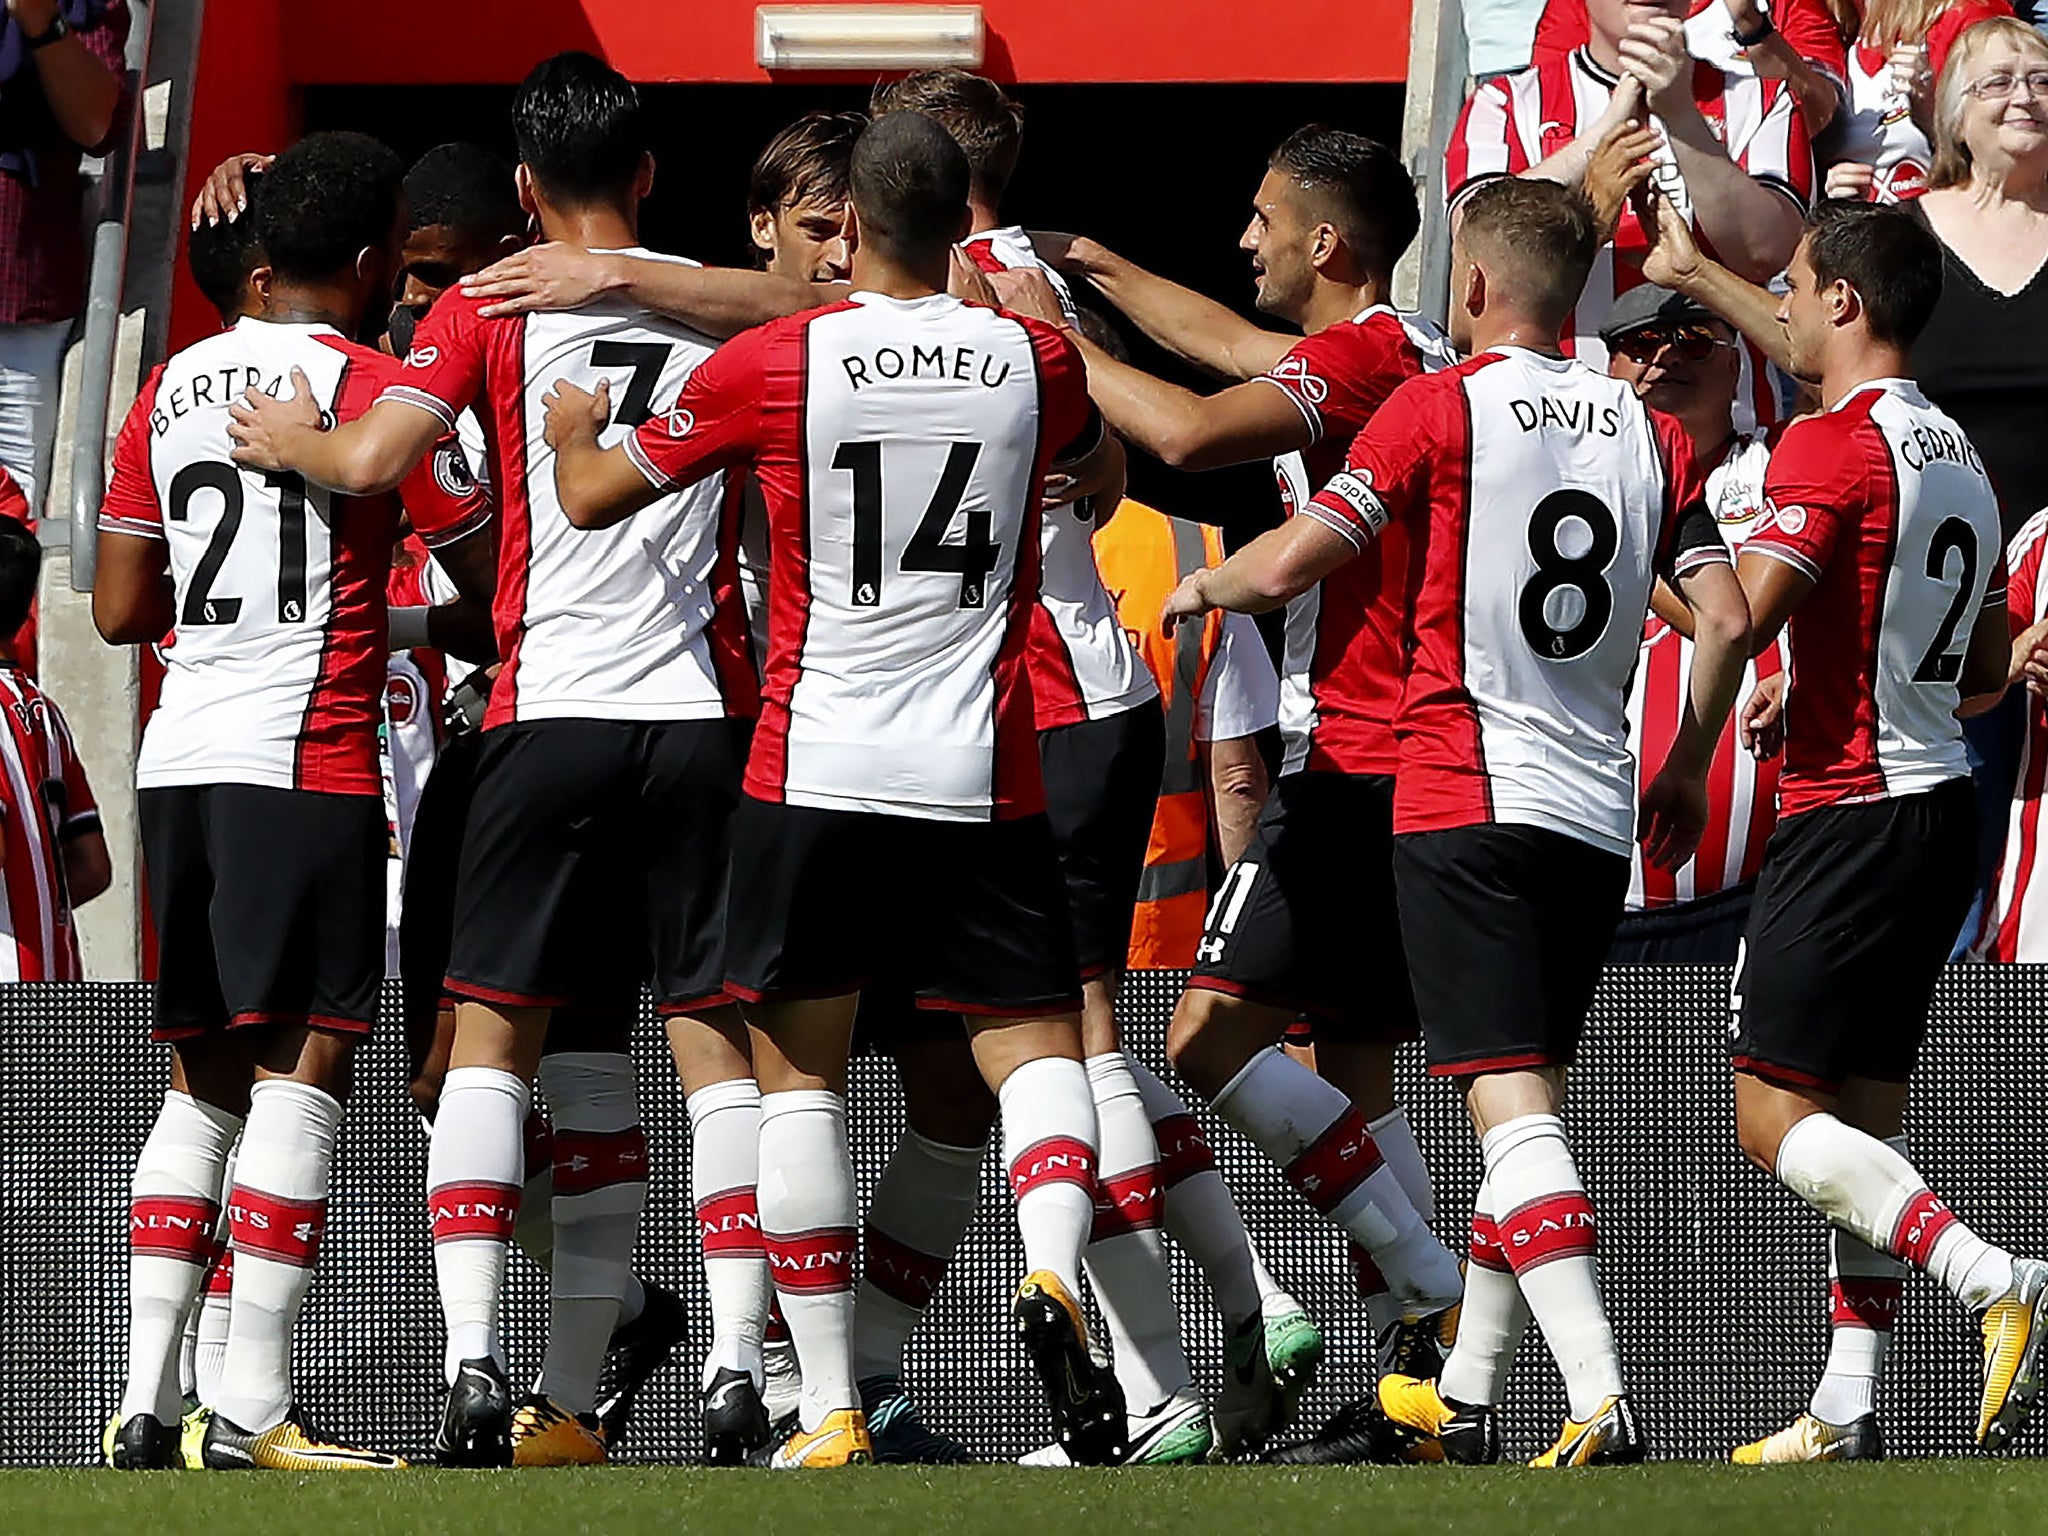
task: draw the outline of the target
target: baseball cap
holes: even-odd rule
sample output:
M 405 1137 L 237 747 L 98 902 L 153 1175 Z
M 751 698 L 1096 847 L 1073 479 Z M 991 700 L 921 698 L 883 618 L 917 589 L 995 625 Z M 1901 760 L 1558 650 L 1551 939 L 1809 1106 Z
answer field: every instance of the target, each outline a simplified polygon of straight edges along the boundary
M 1634 331 L 1655 325 L 1677 325 L 1720 320 L 1719 316 L 1698 301 L 1669 289 L 1651 284 L 1640 284 L 1620 296 L 1597 331 L 1603 342 L 1611 342 Z

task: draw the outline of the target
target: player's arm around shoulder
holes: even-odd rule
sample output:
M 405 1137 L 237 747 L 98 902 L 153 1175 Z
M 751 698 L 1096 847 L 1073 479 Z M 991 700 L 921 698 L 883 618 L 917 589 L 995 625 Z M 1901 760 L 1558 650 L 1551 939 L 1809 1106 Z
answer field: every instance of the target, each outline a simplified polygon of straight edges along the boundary
M 765 272 L 591 251 L 554 241 L 529 247 L 461 280 L 464 296 L 479 303 L 481 318 L 490 319 L 533 312 L 576 309 L 602 298 L 619 298 L 675 320 L 706 335 L 726 339 L 752 327 L 834 301 L 848 292 L 845 284 L 814 284 Z

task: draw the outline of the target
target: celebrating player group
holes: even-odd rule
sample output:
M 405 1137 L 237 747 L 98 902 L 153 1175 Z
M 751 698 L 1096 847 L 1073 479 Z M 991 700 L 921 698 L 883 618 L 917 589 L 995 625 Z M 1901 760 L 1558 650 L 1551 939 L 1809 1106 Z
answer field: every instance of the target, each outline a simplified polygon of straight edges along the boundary
M 622 1445 L 643 1383 L 684 1344 L 681 1299 L 631 1266 L 650 1169 L 628 1036 L 650 991 L 687 1101 L 689 1176 L 708 1290 L 701 1445 L 642 1449 L 785 1468 L 969 1459 L 916 1405 L 903 1357 L 975 1213 L 986 1143 L 996 1131 L 1026 1260 L 1007 1315 L 1045 1395 L 1037 1464 L 1499 1460 L 1505 1383 L 1532 1317 L 1564 1378 L 1569 1414 L 1538 1466 L 1635 1463 L 1652 1452 L 1598 1288 L 1599 1229 L 1561 1115 L 1568 1070 L 1628 901 L 1765 805 L 1733 1002 L 1733 1095 L 1743 1151 L 1826 1218 L 1833 1279 L 1831 1352 L 1808 1411 L 1733 1457 L 1785 1461 L 1882 1456 L 1875 1390 L 1909 1267 L 1971 1309 L 1984 1339 L 1979 1444 L 2006 1445 L 2036 1405 L 2048 1342 L 2048 1266 L 1978 1236 L 1914 1170 L 1900 1124 L 1937 976 L 1972 899 L 1976 814 L 1957 714 L 2016 677 L 1997 502 L 1969 440 L 1911 382 L 1907 353 L 1940 294 L 1940 248 L 1899 208 L 1820 202 L 1792 98 L 1752 79 L 1739 165 L 1651 62 L 1610 80 L 1587 51 L 1567 141 L 1525 147 L 1514 93 L 1481 92 L 1454 143 L 1447 324 L 1393 308 L 1393 272 L 1422 222 L 1411 176 L 1383 145 L 1313 124 L 1273 149 L 1244 235 L 1267 328 L 1077 235 L 1030 235 L 1001 217 L 1024 120 L 996 84 L 937 70 L 877 86 L 870 114 L 809 114 L 763 149 L 749 185 L 758 270 L 711 269 L 638 243 L 655 151 L 635 88 L 585 53 L 541 62 L 512 103 L 519 165 L 449 144 L 407 169 L 375 139 L 336 132 L 221 167 L 194 212 L 192 267 L 225 325 L 150 376 L 122 432 L 101 520 L 94 620 L 112 644 L 161 644 L 166 677 L 137 768 L 171 1086 L 135 1165 L 126 1388 L 105 1440 L 112 1466 L 380 1471 L 403 1461 L 315 1431 L 296 1408 L 291 1339 L 318 1260 L 351 1065 L 393 967 L 429 1149 L 424 1195 L 447 1338 L 437 1461 L 468 1467 L 598 1464 Z M 1251 616 L 1277 611 L 1278 693 L 1281 771 L 1247 844 L 1218 875 L 1161 1062 L 1125 1050 L 1115 1012 L 1155 828 L 1192 760 L 1179 678 L 1155 677 L 1131 630 L 1196 630 L 1268 668 Z M 1351 1244 L 1379 1369 L 1320 1432 L 1287 1438 L 1323 1338 L 1255 1251 L 1185 1093 L 1244 1135 Z M 1134 450 L 1190 471 L 1270 458 L 1287 516 L 1225 559 L 1196 560 L 1153 613 L 1121 616 L 1096 562 Z M 1466 1254 L 1439 1241 L 1429 1167 L 1394 1091 L 1395 1052 L 1415 1041 L 1462 1095 L 1484 1159 Z M 847 1150 L 849 1057 L 893 1059 L 907 1126 L 864 1214 Z M 512 1245 L 547 1266 L 550 1321 L 538 1379 L 515 1386 L 500 1328 Z M 1168 1236 L 1200 1266 L 1227 1341 L 1221 1381 L 1197 1385 L 1168 1280 Z M 1127 362 L 1103 307 L 1226 384 L 1194 393 Z

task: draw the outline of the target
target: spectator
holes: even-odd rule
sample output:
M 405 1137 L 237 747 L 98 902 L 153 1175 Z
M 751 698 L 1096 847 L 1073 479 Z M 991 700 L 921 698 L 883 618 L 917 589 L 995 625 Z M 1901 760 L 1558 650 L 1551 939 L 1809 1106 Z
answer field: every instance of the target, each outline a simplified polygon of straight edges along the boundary
M 1692 0 L 1684 28 L 1687 51 L 1695 58 L 1730 73 L 1782 80 L 1798 100 L 1809 134 L 1818 135 L 1836 115 L 1845 98 L 1846 40 L 1859 26 L 1855 0 L 1784 0 L 1768 9 L 1758 0 Z M 1533 58 L 1562 57 L 1589 40 L 1588 0 L 1547 0 L 1535 33 Z
M 1628 382 L 1647 405 L 1673 415 L 1686 430 L 1705 478 L 1707 503 L 1733 552 L 1752 532 L 1764 508 L 1763 479 L 1769 450 L 1763 433 L 1737 433 L 1732 416 L 1741 363 L 1735 329 L 1697 300 L 1645 283 L 1621 297 L 1603 330 L 1611 376 Z M 1724 730 L 1708 776 L 1708 823 L 1696 855 L 1677 869 L 1660 868 L 1635 850 L 1625 916 L 1610 957 L 1611 963 L 1734 963 L 1748 917 L 1751 889 L 1775 820 L 1777 763 L 1742 750 L 1735 728 Z M 1630 738 L 1641 786 L 1653 781 L 1671 747 L 1688 705 L 1691 611 L 1660 583 L 1654 590 L 1628 706 Z M 1783 670 L 1782 642 L 1774 639 L 1747 668 L 1739 700 L 1753 695 L 1759 678 Z
M 2014 14 L 2006 0 L 1870 0 L 1856 45 L 1849 52 L 1848 103 L 1830 152 L 1825 184 L 1826 196 L 1895 203 L 1919 196 L 1926 189 L 1933 156 L 1927 128 L 1934 78 L 1939 75 L 1954 44 L 1967 29 L 1983 21 Z
M 0 983 L 84 980 L 72 910 L 104 892 L 111 883 L 112 867 L 94 798 L 62 713 L 25 672 L 12 641 L 0 640 L 0 817 Z M 36 589 L 41 550 L 33 532 L 17 517 L 0 516 L 0 635 L 11 635 L 23 625 Z
M 13 471 L 33 508 L 39 507 L 47 486 L 64 347 L 83 302 L 86 257 L 82 232 L 81 154 L 104 154 L 117 138 L 130 107 L 123 56 L 130 20 L 125 0 L 6 0 L 0 23 L 0 462 Z
M 1659 131 L 1653 180 L 1728 267 L 1753 282 L 1766 282 L 1782 269 L 1796 243 L 1814 179 L 1808 135 L 1792 94 L 1782 82 L 1731 73 L 1688 57 L 1681 15 L 1685 0 L 1638 5 L 1630 0 L 1589 0 L 1589 41 L 1566 56 L 1550 55 L 1514 77 L 1488 82 L 1468 101 L 1447 153 L 1446 186 L 1454 211 L 1477 187 L 1505 175 L 1529 176 L 1582 188 L 1596 149 L 1625 124 L 1646 116 Z M 1602 250 L 1565 334 L 1567 345 L 1594 367 L 1604 367 L 1606 354 L 1597 334 L 1617 298 L 1642 280 L 1641 262 L 1650 240 L 1634 208 L 1622 210 L 1615 235 Z M 1759 355 L 1749 352 L 1736 421 L 1744 428 L 1776 419 L 1776 401 Z
M 1193 570 L 1220 565 L 1225 555 L 1220 533 L 1128 500 L 1092 535 L 1097 564 L 1123 625 L 1159 684 L 1167 715 L 1166 760 L 1130 940 L 1129 965 L 1135 969 L 1185 969 L 1193 964 L 1209 900 L 1212 848 L 1221 867 L 1234 863 L 1250 839 L 1271 784 L 1257 736 L 1278 724 L 1279 679 L 1255 623 L 1246 616 L 1212 612 L 1199 624 L 1184 624 L 1170 637 L 1163 633 L 1158 616 L 1166 598 Z
M 1952 47 L 1934 94 L 1935 153 L 1928 192 L 1910 205 L 1936 235 L 1944 254 L 1942 295 L 1913 355 L 1928 399 L 1954 417 L 1970 437 L 1999 496 L 2004 534 L 2009 541 L 2033 513 L 2048 504 L 2048 454 L 2042 453 L 2041 428 L 2048 415 L 2048 40 L 2017 19 L 2001 18 L 1971 26 Z M 1999 706 L 1965 723 L 1980 811 L 1979 887 L 1987 888 L 1999 863 L 2025 728 L 2025 692 L 2015 689 Z

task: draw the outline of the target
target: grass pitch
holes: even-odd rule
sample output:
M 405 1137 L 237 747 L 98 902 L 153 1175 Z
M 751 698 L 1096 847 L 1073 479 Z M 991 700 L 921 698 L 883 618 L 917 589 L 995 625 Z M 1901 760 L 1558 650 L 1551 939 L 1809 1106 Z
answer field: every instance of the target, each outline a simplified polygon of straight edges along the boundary
M 224 1536 L 227 1532 L 474 1533 L 478 1536 L 610 1536 L 639 1532 L 717 1536 L 934 1536 L 941 1532 L 1027 1533 L 1031 1536 L 1257 1536 L 1339 1532 L 1357 1536 L 1526 1536 L 1553 1530 L 1625 1532 L 1629 1536 L 1799 1536 L 1815 1531 L 1891 1536 L 1896 1533 L 2048 1532 L 2048 1463 L 1968 1460 L 1760 1469 L 1675 1464 L 1571 1473 L 1519 1469 L 1230 1468 L 1038 1471 L 1001 1467 L 776 1473 L 650 1467 L 490 1474 L 426 1471 L 389 1475 L 182 1474 L 43 1471 L 0 1473 L 0 1527 L 23 1536 L 99 1531 L 121 1536 Z

